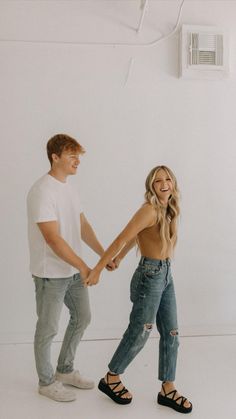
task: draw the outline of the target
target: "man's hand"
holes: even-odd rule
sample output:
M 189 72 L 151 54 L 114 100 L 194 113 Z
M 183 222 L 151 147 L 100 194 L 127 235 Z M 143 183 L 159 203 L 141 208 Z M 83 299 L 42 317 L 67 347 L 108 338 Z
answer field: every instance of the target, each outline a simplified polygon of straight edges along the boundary
M 92 270 L 91 271 L 88 276 L 84 281 L 84 285 L 86 286 L 90 286 L 95 285 L 99 282 L 100 272 L 94 269 Z
M 80 275 L 83 281 L 84 283 L 86 279 L 89 275 L 92 270 L 86 265 L 85 264 L 83 268 L 80 268 Z

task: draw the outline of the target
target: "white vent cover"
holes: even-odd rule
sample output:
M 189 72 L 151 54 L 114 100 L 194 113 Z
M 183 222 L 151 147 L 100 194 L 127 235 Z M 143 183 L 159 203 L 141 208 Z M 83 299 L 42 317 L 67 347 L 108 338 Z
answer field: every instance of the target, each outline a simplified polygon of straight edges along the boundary
M 226 34 L 221 30 L 215 27 L 209 26 L 183 25 L 180 36 L 180 76 L 187 78 L 202 78 L 215 79 L 225 77 L 228 73 L 228 43 L 226 40 Z

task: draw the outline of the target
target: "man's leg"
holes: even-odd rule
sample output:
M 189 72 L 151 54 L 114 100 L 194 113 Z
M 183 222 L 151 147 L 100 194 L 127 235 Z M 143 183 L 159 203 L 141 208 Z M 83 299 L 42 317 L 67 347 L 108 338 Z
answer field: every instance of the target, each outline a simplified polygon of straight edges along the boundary
M 78 371 L 74 371 L 74 361 L 76 350 L 86 328 L 90 322 L 91 318 L 88 289 L 84 287 L 83 282 L 79 274 L 76 274 L 66 293 L 64 301 L 70 312 L 70 319 L 64 338 L 58 361 L 56 378 L 64 383 L 73 385 L 80 388 L 93 388 L 94 384 L 91 380 L 87 380 L 80 375 Z
M 34 277 L 35 282 L 36 300 L 38 320 L 37 322 L 34 343 L 36 366 L 39 378 L 39 385 L 50 385 L 54 380 L 54 372 L 52 367 L 50 358 L 51 352 L 51 344 L 54 337 L 58 331 L 58 325 L 63 303 L 64 297 L 68 284 L 68 280 L 60 279 L 51 279 Z
M 76 399 L 74 392 L 69 391 L 63 386 L 59 382 L 55 381 L 54 371 L 51 362 L 51 344 L 54 337 L 57 333 L 59 320 L 62 308 L 63 302 L 67 287 L 72 278 L 52 279 L 34 277 L 35 284 L 37 311 L 38 319 L 36 328 L 34 344 L 36 367 L 39 378 L 39 393 L 54 400 L 61 401 L 71 401 Z

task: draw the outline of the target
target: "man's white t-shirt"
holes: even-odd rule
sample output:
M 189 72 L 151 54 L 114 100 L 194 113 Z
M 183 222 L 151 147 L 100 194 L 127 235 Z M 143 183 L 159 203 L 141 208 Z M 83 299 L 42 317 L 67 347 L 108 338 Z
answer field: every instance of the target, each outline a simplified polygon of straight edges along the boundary
M 47 174 L 42 177 L 33 185 L 28 194 L 27 200 L 28 222 L 28 233 L 30 256 L 30 271 L 33 275 L 44 278 L 65 278 L 74 275 L 78 270 L 59 258 L 47 244 L 37 224 L 37 223 L 51 221 L 57 221 L 59 225 L 59 231 L 61 236 L 68 244 L 78 256 L 81 256 L 81 239 L 80 214 L 82 211 L 78 193 L 68 182 L 64 183 Z

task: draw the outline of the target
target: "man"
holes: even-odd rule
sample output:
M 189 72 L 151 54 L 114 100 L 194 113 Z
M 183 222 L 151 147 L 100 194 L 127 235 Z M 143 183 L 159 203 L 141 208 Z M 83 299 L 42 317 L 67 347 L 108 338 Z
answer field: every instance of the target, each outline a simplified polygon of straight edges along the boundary
M 83 280 L 89 275 L 90 269 L 81 257 L 81 239 L 101 257 L 104 251 L 82 210 L 78 193 L 67 181 L 68 176 L 76 174 L 80 159 L 80 155 L 84 153 L 84 149 L 76 140 L 65 134 L 57 134 L 47 142 L 47 152 L 51 167 L 50 171 L 38 180 L 31 188 L 27 198 L 28 220 L 28 231 L 30 255 L 30 269 L 35 283 L 37 312 L 38 318 L 35 335 L 34 344 L 36 366 L 39 378 L 39 393 L 57 401 L 71 401 L 76 399 L 75 392 L 67 388 L 63 384 L 67 384 L 80 388 L 90 389 L 94 387 L 93 381 L 84 378 L 73 367 L 76 349 L 90 320 L 90 312 L 88 290 L 83 284 Z M 51 343 L 58 330 L 58 325 L 63 303 L 67 306 L 70 312 L 70 318 L 59 355 L 56 374 L 54 374 L 50 359 Z

